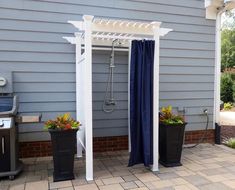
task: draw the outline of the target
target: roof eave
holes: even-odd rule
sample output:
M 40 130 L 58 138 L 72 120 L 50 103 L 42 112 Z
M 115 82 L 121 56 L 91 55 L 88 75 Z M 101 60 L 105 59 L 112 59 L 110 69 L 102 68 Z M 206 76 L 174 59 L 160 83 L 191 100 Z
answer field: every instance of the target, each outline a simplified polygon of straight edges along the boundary
M 235 8 L 235 0 L 205 0 L 206 15 L 206 19 L 208 19 L 215 20 L 217 15 L 217 14 L 221 9 L 222 8 L 226 10 L 230 10 Z

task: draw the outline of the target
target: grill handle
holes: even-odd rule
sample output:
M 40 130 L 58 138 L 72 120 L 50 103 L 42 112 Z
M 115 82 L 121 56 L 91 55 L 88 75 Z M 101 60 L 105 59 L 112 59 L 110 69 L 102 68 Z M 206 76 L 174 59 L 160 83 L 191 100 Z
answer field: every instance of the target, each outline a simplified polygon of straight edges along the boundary
M 2 146 L 2 153 L 4 156 L 5 152 L 5 138 L 3 136 L 1 140 L 2 144 L 1 142 Z

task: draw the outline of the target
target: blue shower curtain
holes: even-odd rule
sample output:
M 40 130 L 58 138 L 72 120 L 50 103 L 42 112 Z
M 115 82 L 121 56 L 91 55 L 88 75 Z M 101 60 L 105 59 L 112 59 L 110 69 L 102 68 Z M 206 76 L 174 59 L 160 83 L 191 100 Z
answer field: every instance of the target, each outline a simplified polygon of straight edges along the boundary
M 154 52 L 154 41 L 145 40 L 141 41 L 134 40 L 132 43 L 131 54 L 130 77 L 130 124 L 131 146 L 131 150 L 129 162 L 129 166 L 142 163 L 147 167 L 153 164 L 153 74 Z

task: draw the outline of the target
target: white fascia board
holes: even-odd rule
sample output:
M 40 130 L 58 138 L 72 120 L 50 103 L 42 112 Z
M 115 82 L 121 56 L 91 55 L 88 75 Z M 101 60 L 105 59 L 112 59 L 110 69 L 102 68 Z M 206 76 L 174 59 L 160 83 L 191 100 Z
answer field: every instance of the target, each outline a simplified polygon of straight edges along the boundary
M 212 6 L 213 7 L 207 7 L 206 10 L 206 19 L 215 20 L 216 20 L 216 16 L 218 11 L 217 8 Z
M 216 20 L 216 16 L 218 12 L 218 8 L 222 7 L 224 3 L 224 0 L 205 0 L 206 15 L 206 19 L 209 19 Z
M 235 0 L 228 0 L 224 1 L 226 2 L 226 10 L 230 10 L 235 9 Z
M 226 10 L 231 10 L 235 8 L 235 0 L 205 0 L 206 16 L 207 20 L 208 19 L 216 20 L 217 17 L 217 13 L 221 10 L 219 9 L 224 8 Z
M 205 7 L 214 6 L 215 7 L 219 7 L 223 5 L 224 1 L 225 0 L 205 0 Z

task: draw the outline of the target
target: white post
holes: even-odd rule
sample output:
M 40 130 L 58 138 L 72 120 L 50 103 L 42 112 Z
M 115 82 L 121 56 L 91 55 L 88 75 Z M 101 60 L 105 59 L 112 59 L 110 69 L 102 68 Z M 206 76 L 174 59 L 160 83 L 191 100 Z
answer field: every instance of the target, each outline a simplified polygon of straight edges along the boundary
M 153 160 L 152 171 L 158 171 L 159 169 L 158 159 L 159 155 L 159 70 L 160 58 L 159 60 L 160 54 L 160 27 L 161 23 L 159 22 L 155 22 L 153 23 L 154 27 L 153 28 L 155 45 L 154 56 L 154 70 L 153 89 Z
M 129 152 L 131 152 L 131 133 L 130 129 L 131 131 L 130 126 L 130 75 L 131 59 L 131 44 L 132 44 L 130 40 L 129 44 L 128 59 L 128 142 Z
M 84 122 L 84 117 L 82 117 L 82 109 L 83 99 L 82 86 L 85 84 L 82 84 L 81 78 L 80 76 L 82 72 L 82 63 L 79 64 L 79 62 L 81 58 L 81 35 L 80 33 L 78 34 L 74 34 L 76 35 L 75 39 L 76 45 L 75 43 L 76 53 L 76 65 L 75 63 L 76 69 L 76 119 L 82 123 Z M 83 149 L 81 142 L 80 142 L 82 134 L 84 129 L 82 128 L 84 127 L 83 125 L 77 133 L 77 157 L 82 157 L 82 147 Z
M 83 17 L 85 29 L 85 38 L 84 42 L 85 46 L 85 59 L 84 72 L 83 74 L 86 85 L 84 85 L 84 104 L 85 102 L 84 111 L 85 124 L 86 130 L 85 128 L 85 133 L 86 141 L 85 139 L 86 145 L 86 179 L 89 180 L 93 180 L 93 129 L 92 118 L 93 120 L 92 113 L 92 34 L 91 36 L 92 30 L 92 24 L 93 16 L 88 15 L 84 15 Z
M 219 124 L 220 120 L 220 84 L 221 66 L 221 17 L 222 11 L 221 11 L 217 14 L 216 23 L 216 47 L 215 52 L 216 50 L 215 61 L 215 73 L 214 92 L 214 109 L 213 128 L 215 127 L 215 123 Z

